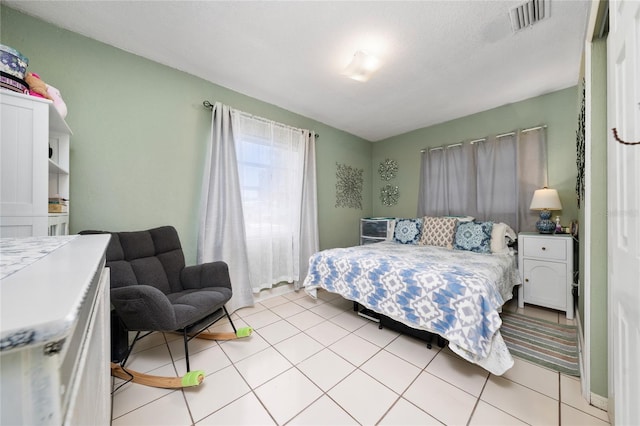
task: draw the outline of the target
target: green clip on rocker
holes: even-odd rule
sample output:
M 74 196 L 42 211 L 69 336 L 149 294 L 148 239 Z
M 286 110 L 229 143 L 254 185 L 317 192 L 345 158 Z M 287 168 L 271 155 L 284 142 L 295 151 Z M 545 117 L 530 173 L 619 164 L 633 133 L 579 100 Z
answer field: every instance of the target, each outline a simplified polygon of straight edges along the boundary
M 204 380 L 205 374 L 202 370 L 190 371 L 188 341 L 196 337 L 212 340 L 228 340 L 251 336 L 251 327 L 237 329 L 224 305 L 233 295 L 227 264 L 220 261 L 201 264 L 187 267 L 177 232 L 173 227 L 167 226 L 145 231 L 127 232 L 112 232 L 106 255 L 106 266 L 110 268 L 112 316 L 111 372 L 113 376 L 144 385 L 163 388 L 179 388 L 197 386 Z M 136 342 L 154 332 L 177 332 L 183 336 L 187 374 L 182 377 L 163 377 L 150 375 L 126 369 L 125 365 Z M 206 331 L 213 324 L 226 316 L 234 332 L 213 333 Z M 128 344 L 128 331 L 137 332 L 132 342 Z M 105 233 L 102 231 L 84 231 L 80 234 Z

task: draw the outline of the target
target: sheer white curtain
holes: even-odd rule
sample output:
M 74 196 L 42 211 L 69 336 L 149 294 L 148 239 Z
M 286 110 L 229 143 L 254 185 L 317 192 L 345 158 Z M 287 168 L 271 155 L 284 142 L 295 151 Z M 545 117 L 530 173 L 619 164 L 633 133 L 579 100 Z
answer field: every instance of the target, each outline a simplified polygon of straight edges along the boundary
M 316 156 L 315 149 L 316 136 L 314 132 L 304 131 L 305 141 L 305 151 L 303 175 L 301 216 L 300 227 L 300 236 L 299 275 L 294 284 L 296 289 L 300 289 L 308 272 L 309 258 L 319 250 L 319 242 L 317 192 Z
M 544 127 L 470 143 L 456 144 L 451 146 L 427 150 L 422 153 L 418 215 L 438 216 L 443 215 L 469 215 L 481 220 L 488 220 L 506 223 L 518 232 L 535 229 L 535 223 L 538 217 L 529 207 L 533 192 L 547 184 L 546 132 Z
M 233 110 L 234 119 L 237 124 L 236 146 L 249 264 L 249 269 L 253 291 L 257 292 L 281 282 L 298 283 L 303 280 L 306 273 L 306 265 L 311 254 L 318 250 L 317 213 L 315 167 L 315 136 L 310 138 L 308 130 L 290 127 Z
M 203 177 L 197 257 L 198 263 L 203 263 L 218 260 L 224 261 L 228 264 L 233 294 L 226 307 L 231 312 L 243 307 L 253 305 L 254 301 L 250 282 L 244 222 L 234 139 L 235 126 L 232 121 L 231 108 L 218 102 L 213 106 L 211 137 L 208 148 Z

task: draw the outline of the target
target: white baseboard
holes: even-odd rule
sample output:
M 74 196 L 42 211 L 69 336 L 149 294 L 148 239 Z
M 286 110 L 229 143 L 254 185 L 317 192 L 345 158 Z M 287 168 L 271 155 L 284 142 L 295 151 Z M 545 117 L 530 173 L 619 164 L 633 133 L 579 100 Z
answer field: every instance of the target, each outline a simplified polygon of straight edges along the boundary
M 585 354 L 584 353 L 584 332 L 577 307 L 576 308 L 575 317 L 578 329 L 578 349 L 579 363 L 581 387 L 582 395 L 589 404 L 601 410 L 608 411 L 608 398 L 602 396 L 591 392 L 588 387 L 590 382 L 587 378 L 587 374 L 584 361 Z
M 590 381 L 587 379 L 587 375 L 584 357 L 585 357 L 584 348 L 584 332 L 581 321 L 581 316 L 580 318 L 578 307 L 576 306 L 574 318 L 575 318 L 577 324 L 578 344 L 578 356 L 580 376 L 581 388 L 581 392 L 584 399 L 588 401 L 590 400 L 590 392 L 588 386 Z
M 608 411 L 608 398 L 602 396 L 594 393 L 590 393 L 590 404 L 597 408 L 602 409 L 600 410 Z

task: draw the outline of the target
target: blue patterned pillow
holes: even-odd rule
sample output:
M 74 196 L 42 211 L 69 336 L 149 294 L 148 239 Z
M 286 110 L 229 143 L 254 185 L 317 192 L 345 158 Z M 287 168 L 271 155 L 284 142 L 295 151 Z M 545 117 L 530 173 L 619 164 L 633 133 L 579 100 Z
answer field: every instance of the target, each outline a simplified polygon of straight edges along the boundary
M 416 244 L 420 241 L 423 223 L 421 219 L 396 219 L 394 233 L 394 241 L 403 244 Z
M 478 253 L 491 253 L 491 238 L 493 226 L 493 222 L 463 222 L 458 224 L 455 236 L 454 245 L 454 249 L 471 251 Z

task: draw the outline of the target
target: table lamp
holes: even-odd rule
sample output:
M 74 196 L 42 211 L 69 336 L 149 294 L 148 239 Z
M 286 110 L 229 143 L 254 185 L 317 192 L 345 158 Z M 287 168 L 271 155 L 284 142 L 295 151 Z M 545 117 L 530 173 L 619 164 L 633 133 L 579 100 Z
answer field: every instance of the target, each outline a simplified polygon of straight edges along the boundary
M 535 191 L 531 203 L 530 210 L 540 210 L 540 220 L 536 222 L 536 227 L 539 232 L 543 234 L 550 234 L 554 232 L 556 226 L 554 222 L 550 220 L 552 210 L 562 210 L 562 206 L 558 194 L 556 190 L 545 187 Z

